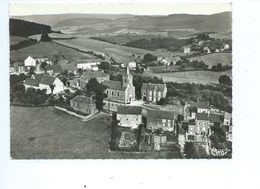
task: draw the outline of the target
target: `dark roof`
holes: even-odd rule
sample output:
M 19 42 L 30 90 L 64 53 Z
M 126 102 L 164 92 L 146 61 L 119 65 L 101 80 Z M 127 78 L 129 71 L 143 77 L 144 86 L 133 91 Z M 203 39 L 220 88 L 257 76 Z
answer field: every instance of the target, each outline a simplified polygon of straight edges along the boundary
M 33 79 L 37 81 L 39 82 L 37 83 L 39 83 L 44 75 L 45 74 L 33 74 L 31 77 L 31 79 Z
M 90 72 L 85 72 L 82 74 L 81 79 L 86 79 L 97 78 L 110 76 L 102 71 L 88 71 Z
M 117 111 L 118 114 L 125 114 L 138 115 L 142 113 L 142 107 L 138 106 L 118 106 Z
M 199 120 L 208 120 L 208 114 L 204 113 L 197 113 L 196 115 L 196 119 Z
M 207 102 L 198 102 L 197 104 L 197 108 L 208 109 L 209 107 L 209 103 Z
M 39 86 L 39 82 L 37 80 L 33 79 L 26 79 L 24 83 L 25 85 L 34 86 L 36 87 Z
M 41 80 L 40 83 L 40 84 L 51 85 L 53 84 L 56 78 L 57 77 L 47 76 L 49 75 L 44 75 Z
M 126 87 L 123 87 L 122 83 L 118 81 L 113 81 L 109 80 L 107 81 L 103 81 L 102 84 L 107 86 L 108 87 L 113 90 L 125 91 Z
M 94 102 L 94 101 L 91 97 L 81 96 L 83 95 L 79 95 L 70 100 L 72 101 L 80 103 L 93 104 Z
M 13 65 L 15 67 L 20 66 L 24 66 L 24 62 L 14 62 Z
M 170 111 L 156 110 L 147 110 L 147 118 L 162 119 L 174 119 L 175 115 L 174 117 L 174 112 Z
M 53 70 L 54 73 L 62 73 L 63 71 L 62 67 L 60 66 L 62 65 L 54 64 L 52 65 L 48 65 L 46 66 L 46 70 Z
M 192 119 L 191 121 L 190 119 L 188 125 L 195 125 L 195 119 Z
M 142 90 L 154 90 L 154 88 L 157 88 L 157 90 L 162 91 L 166 88 L 166 85 L 165 84 L 161 84 L 149 83 L 143 83 L 142 88 Z
M 220 114 L 212 114 L 212 112 L 209 116 L 209 119 L 210 121 L 216 123 L 214 122 L 223 123 L 224 119 L 224 116 Z
M 195 113 L 197 112 L 197 107 L 195 106 L 189 106 L 187 109 L 192 112 L 196 112 Z

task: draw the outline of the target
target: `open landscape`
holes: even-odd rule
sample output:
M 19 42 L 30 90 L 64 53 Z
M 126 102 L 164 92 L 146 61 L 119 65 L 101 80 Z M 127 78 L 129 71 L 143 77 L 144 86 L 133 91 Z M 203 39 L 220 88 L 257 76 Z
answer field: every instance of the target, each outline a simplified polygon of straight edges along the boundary
M 27 107 L 11 106 L 11 123 L 10 127 L 11 133 L 11 157 L 15 159 L 141 159 L 153 159 L 176 158 L 180 158 L 179 152 L 156 152 L 158 153 L 150 152 L 145 153 L 125 152 L 114 152 L 109 150 L 109 138 L 111 130 L 110 125 L 110 117 L 106 114 L 102 114 L 90 121 L 86 122 L 81 121 L 81 119 L 67 114 L 55 109 L 52 107 Z
M 10 18 L 10 86 L 11 122 L 10 126 L 11 134 L 11 158 L 16 159 L 149 159 L 232 158 L 232 39 L 228 37 L 231 33 L 231 12 L 221 12 L 208 15 L 175 14 L 163 15 L 139 15 L 121 14 L 117 15 L 89 14 L 71 14 L 16 16 Z
M 23 61 L 29 56 L 27 55 L 33 56 L 40 57 L 44 56 L 49 57 L 52 59 L 54 59 L 61 56 L 69 60 L 86 59 L 96 58 L 92 55 L 90 55 L 86 53 L 80 52 L 76 50 L 63 46 L 53 42 L 41 42 L 36 44 L 35 44 L 18 50 L 10 52 L 11 60 L 14 61 Z

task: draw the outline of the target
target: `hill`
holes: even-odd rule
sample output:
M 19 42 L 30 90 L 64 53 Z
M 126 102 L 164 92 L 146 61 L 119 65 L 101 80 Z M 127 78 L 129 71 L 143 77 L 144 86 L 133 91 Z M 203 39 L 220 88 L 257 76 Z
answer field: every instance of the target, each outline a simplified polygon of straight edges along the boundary
M 92 34 L 107 33 L 116 32 L 124 30 L 127 32 L 127 30 L 133 31 L 137 29 L 146 32 L 152 32 L 165 31 L 167 32 L 176 31 L 176 29 L 181 29 L 192 30 L 200 32 L 224 32 L 231 31 L 231 20 L 232 22 L 231 12 L 223 12 L 218 14 L 206 15 L 176 14 L 165 16 L 145 16 L 121 14 L 117 15 L 93 14 L 72 14 L 50 15 L 34 15 L 30 16 L 14 17 L 17 18 L 32 21 L 37 21 L 37 22 L 51 25 L 54 29 L 67 29 L 73 33 L 88 34 Z
M 9 29 L 9 31 L 11 36 L 19 36 L 26 37 L 31 35 L 44 33 L 48 33 L 52 32 L 51 27 L 48 25 L 40 24 L 32 22 L 21 20 L 14 19 L 10 19 L 9 24 L 10 31 Z

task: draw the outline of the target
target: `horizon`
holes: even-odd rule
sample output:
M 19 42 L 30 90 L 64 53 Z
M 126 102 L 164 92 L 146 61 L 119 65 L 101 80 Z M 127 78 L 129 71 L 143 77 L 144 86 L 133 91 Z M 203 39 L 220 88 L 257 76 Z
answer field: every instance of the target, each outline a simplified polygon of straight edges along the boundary
M 55 15 L 70 14 L 109 15 L 123 15 L 150 16 L 164 16 L 178 14 L 201 15 L 208 15 L 217 14 L 225 12 L 232 12 L 232 3 L 187 3 L 157 4 L 122 4 L 112 4 L 114 3 L 106 4 L 58 4 L 51 3 L 47 4 L 9 4 L 9 16 L 38 16 Z

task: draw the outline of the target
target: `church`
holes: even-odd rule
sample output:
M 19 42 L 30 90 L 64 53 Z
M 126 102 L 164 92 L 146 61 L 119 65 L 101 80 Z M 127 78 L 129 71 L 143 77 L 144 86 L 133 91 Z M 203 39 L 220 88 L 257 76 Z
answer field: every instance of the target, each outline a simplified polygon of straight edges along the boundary
M 107 98 L 105 99 L 104 100 L 105 106 L 104 104 L 104 109 L 111 111 L 117 111 L 117 107 L 120 106 L 124 105 L 129 104 L 134 100 L 135 100 L 135 88 L 133 85 L 133 77 L 130 72 L 129 67 L 130 66 L 127 66 L 126 71 L 127 72 L 123 74 L 122 78 L 122 82 L 116 81 L 107 80 L 109 81 L 103 81 L 102 84 L 108 87 L 105 92 L 107 94 Z

